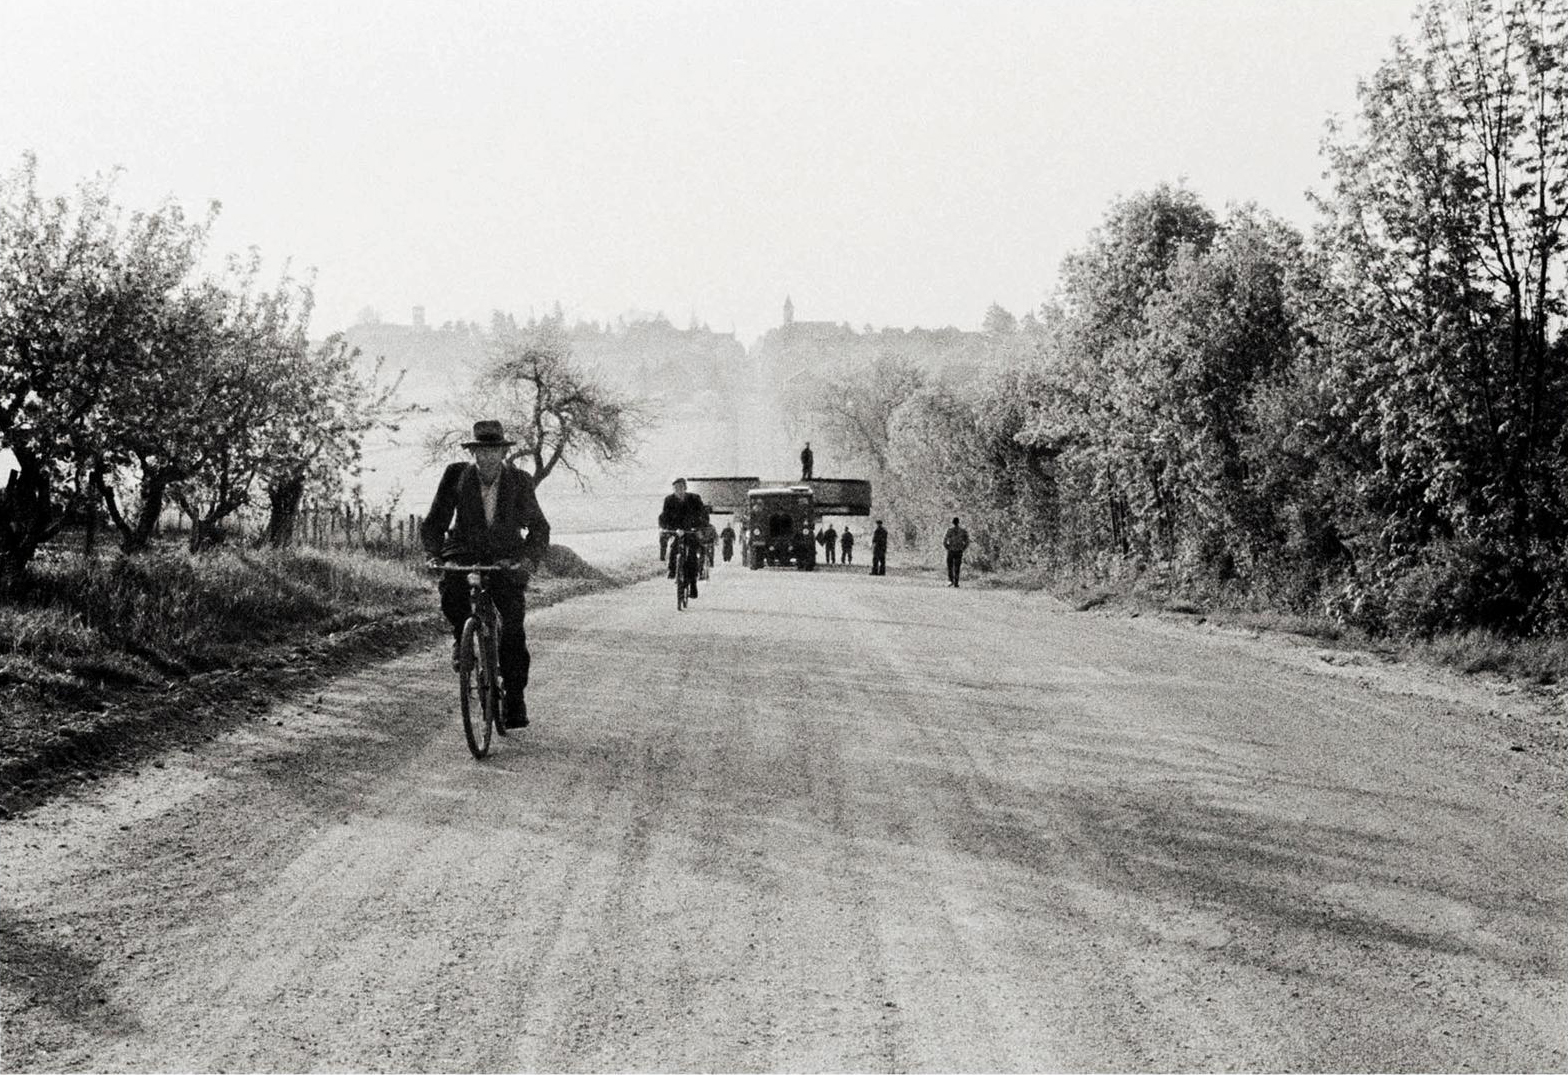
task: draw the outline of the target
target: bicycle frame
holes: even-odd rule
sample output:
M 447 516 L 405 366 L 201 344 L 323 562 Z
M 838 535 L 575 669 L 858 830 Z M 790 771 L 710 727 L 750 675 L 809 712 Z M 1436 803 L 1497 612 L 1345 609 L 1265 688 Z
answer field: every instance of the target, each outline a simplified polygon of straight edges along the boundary
M 672 543 L 669 555 L 675 558 L 675 574 L 677 609 L 682 610 L 686 607 L 688 599 L 687 592 L 691 576 L 697 574 L 697 558 L 702 552 L 691 549 L 697 532 L 689 530 L 672 530 Z
M 465 573 L 470 592 L 470 613 L 464 624 L 459 641 L 457 671 L 464 731 L 471 753 L 477 758 L 484 758 L 489 751 L 492 731 L 505 735 L 502 692 L 498 664 L 498 651 L 502 622 L 487 585 L 487 574 L 513 569 L 500 565 L 466 565 L 444 564 L 436 568 L 444 574 Z M 477 700 L 478 713 L 472 703 Z

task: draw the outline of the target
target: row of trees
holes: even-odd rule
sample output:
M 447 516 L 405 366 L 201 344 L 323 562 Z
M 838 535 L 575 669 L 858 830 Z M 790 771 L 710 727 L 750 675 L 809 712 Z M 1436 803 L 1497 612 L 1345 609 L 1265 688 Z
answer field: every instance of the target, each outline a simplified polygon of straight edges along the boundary
M 976 523 L 979 556 L 999 564 L 1159 568 L 1189 585 L 1225 589 L 1271 605 L 1322 610 L 1376 629 L 1427 631 L 1473 624 L 1527 631 L 1568 627 L 1568 340 L 1565 336 L 1564 225 L 1568 213 L 1568 4 L 1563 0 L 1440 0 L 1422 11 L 1417 30 L 1361 88 L 1361 123 L 1329 131 L 1320 225 L 1310 238 L 1254 206 L 1216 214 L 1182 186 L 1166 186 L 1117 202 L 1083 248 L 1065 259 L 1058 294 L 1020 322 L 996 308 L 987 317 L 998 369 L 982 383 L 942 384 L 891 354 L 814 400 L 818 436 L 862 457 L 888 487 L 892 509 L 909 519 L 941 519 L 960 509 Z
M 306 336 L 312 301 L 310 285 L 284 274 L 275 284 L 263 285 L 258 254 L 232 259 L 222 273 L 203 273 L 201 265 L 217 206 L 196 220 L 171 201 L 149 212 L 128 212 L 115 202 L 112 176 L 85 182 L 71 197 L 46 197 L 39 191 L 36 161 L 30 156 L 0 182 L 0 448 L 13 462 L 0 501 L 0 587 L 14 584 L 38 549 L 72 519 L 107 516 L 128 553 L 147 547 L 165 507 L 172 504 L 190 520 L 193 548 L 201 549 L 221 536 L 223 521 L 263 494 L 268 499 L 270 539 L 287 542 L 307 489 L 329 496 L 356 463 L 365 432 L 392 419 L 394 385 L 361 374 L 357 358 L 337 337 L 313 347 Z

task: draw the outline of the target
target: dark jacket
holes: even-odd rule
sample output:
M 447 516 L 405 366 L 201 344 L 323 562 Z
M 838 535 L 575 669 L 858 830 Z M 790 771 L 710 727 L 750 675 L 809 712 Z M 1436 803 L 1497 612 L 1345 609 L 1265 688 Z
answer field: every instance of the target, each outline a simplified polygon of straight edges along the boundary
M 673 492 L 666 496 L 657 522 L 661 528 L 671 530 L 700 530 L 709 524 L 709 510 L 698 494 L 691 492 L 680 494 Z
M 873 529 L 872 540 L 872 546 L 874 551 L 879 550 L 885 551 L 888 540 L 888 531 L 883 527 L 879 525 Z
M 478 563 L 492 563 L 504 559 L 527 560 L 536 564 L 543 560 L 550 544 L 550 527 L 538 502 L 531 477 L 510 465 L 501 468 L 494 525 L 486 522 L 478 467 L 472 463 L 453 463 L 445 469 L 433 503 L 421 526 L 420 537 L 423 548 L 431 556 L 454 556 Z

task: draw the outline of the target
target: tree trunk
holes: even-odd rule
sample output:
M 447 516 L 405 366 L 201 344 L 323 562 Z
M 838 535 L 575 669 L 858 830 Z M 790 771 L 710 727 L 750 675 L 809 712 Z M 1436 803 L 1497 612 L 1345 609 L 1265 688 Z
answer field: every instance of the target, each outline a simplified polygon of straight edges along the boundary
M 56 531 L 49 473 L 27 449 L 17 446 L 12 449 L 21 469 L 12 471 L 5 488 L 0 494 L 0 587 L 7 591 L 15 590 L 40 545 Z
M 284 548 L 293 541 L 298 521 L 305 485 L 303 477 L 289 477 L 268 490 L 269 502 L 269 515 L 267 538 L 269 545 L 274 548 Z

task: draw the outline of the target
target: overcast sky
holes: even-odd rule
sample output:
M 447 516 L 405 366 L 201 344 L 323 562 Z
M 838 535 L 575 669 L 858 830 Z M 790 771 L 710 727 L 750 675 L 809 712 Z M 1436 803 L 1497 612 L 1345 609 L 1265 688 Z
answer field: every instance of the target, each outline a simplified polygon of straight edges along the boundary
M 975 328 L 992 300 L 1022 314 L 1051 291 L 1062 256 L 1082 244 L 1113 198 L 1181 177 L 1214 208 L 1249 199 L 1304 225 L 1312 219 L 1303 192 L 1321 181 L 1317 148 L 1328 116 L 1354 114 L 1356 82 L 1388 55 L 1391 36 L 1408 31 L 1415 0 L 1211 0 L 917 3 L 636 3 L 148 2 L 0 0 L 0 163 L 9 171 L 31 149 L 51 191 L 97 171 L 122 166 L 121 201 L 139 207 L 171 194 L 194 210 L 214 198 L 224 204 L 215 244 L 226 251 L 258 245 L 271 263 L 317 270 L 317 335 L 348 324 L 367 305 L 402 323 L 419 302 L 433 323 L 562 304 L 570 314 L 603 320 L 632 309 L 700 319 L 749 343 L 776 322 L 787 292 L 800 319 Z

